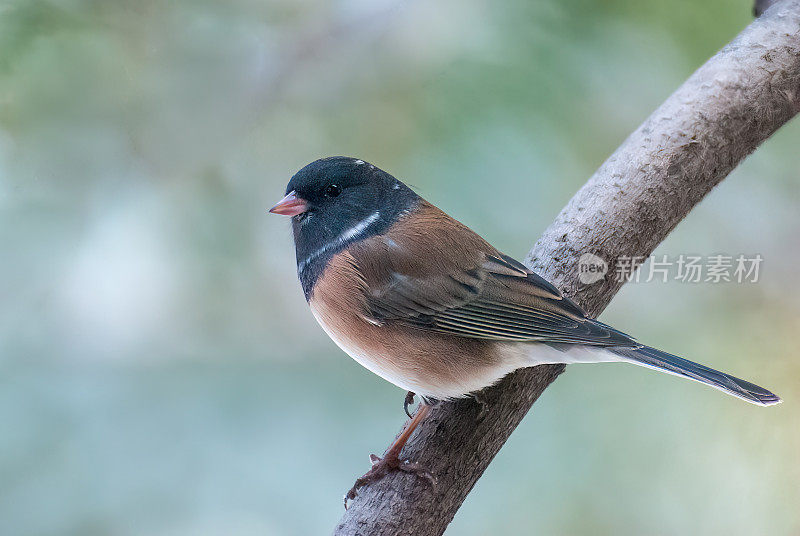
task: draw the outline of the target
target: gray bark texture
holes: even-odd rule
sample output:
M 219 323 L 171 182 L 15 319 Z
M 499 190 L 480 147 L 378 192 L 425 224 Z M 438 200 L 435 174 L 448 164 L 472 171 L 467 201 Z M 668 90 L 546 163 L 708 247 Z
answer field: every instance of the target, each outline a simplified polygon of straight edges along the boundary
M 620 257 L 648 256 L 702 198 L 765 140 L 800 110 L 800 0 L 785 0 L 774 5 L 700 68 L 617 149 L 570 201 L 527 256 L 526 264 L 570 296 L 592 315 L 598 315 L 621 287 L 612 269 Z M 549 365 L 519 370 L 480 394 L 488 404 L 486 415 L 478 421 L 479 406 L 469 399 L 437 405 L 415 433 L 403 451 L 403 456 L 427 466 L 438 481 L 434 490 L 413 475 L 397 472 L 360 490 L 333 533 L 337 535 L 390 536 L 403 535 L 426 536 L 441 535 L 485 469 L 540 395 L 565 368 L 561 365 Z M 588 251 L 604 259 L 611 268 L 602 281 L 586 286 L 577 279 L 578 258 Z

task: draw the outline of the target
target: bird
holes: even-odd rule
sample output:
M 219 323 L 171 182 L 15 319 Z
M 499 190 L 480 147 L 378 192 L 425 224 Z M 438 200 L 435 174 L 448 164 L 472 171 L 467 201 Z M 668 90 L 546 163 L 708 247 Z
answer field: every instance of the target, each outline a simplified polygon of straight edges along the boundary
M 512 257 L 500 252 L 475 232 L 430 203 L 392 175 L 359 158 L 336 156 L 315 160 L 292 175 L 283 198 L 268 212 L 291 217 L 298 278 L 311 312 L 326 334 L 346 353 L 369 370 L 408 392 L 404 405 L 406 410 L 416 394 L 422 399 L 417 411 L 383 457 L 371 456 L 372 468 L 345 494 L 345 502 L 356 497 L 358 490 L 395 470 L 417 474 L 433 485 L 436 478 L 415 462 L 399 459 L 404 444 L 437 402 L 473 396 L 515 370 L 544 364 L 616 362 L 630 363 L 693 380 L 757 405 L 770 407 L 782 399 L 762 387 L 646 345 L 589 315 L 555 286 Z

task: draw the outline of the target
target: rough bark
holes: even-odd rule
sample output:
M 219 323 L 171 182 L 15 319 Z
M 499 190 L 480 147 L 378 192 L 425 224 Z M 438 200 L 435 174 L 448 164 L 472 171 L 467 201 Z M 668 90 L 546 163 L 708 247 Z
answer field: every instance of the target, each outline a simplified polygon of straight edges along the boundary
M 629 137 L 576 194 L 529 253 L 526 263 L 572 298 L 594 316 L 601 312 L 621 286 L 612 269 L 601 282 L 582 286 L 576 277 L 578 258 L 585 252 L 595 253 L 612 266 L 619 257 L 648 256 L 687 213 L 743 159 L 800 110 L 800 0 L 786 0 L 773 6 L 697 71 Z M 479 407 L 469 400 L 440 404 L 418 429 L 402 453 L 430 468 L 439 483 L 433 490 L 409 474 L 396 473 L 361 490 L 335 530 L 335 534 L 380 536 L 399 535 L 441 535 L 480 476 L 541 393 L 563 370 L 564 366 L 542 366 L 518 371 L 481 394 L 489 405 L 483 419 L 476 423 Z

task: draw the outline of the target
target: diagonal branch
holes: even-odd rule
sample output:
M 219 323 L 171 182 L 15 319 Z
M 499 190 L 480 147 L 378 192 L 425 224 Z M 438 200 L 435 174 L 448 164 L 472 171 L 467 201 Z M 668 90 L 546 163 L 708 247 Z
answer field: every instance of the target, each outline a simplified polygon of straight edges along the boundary
M 741 161 L 800 110 L 800 0 L 786 0 L 773 6 L 696 72 L 620 146 L 566 206 L 530 252 L 526 263 L 594 315 L 599 314 L 621 286 L 612 273 L 593 285 L 581 285 L 576 278 L 578 258 L 587 251 L 596 254 L 613 266 L 620 257 L 648 256 L 688 212 Z M 485 417 L 477 422 L 478 406 L 467 400 L 439 405 L 419 428 L 406 447 L 403 454 L 430 468 L 439 482 L 433 491 L 407 474 L 396 473 L 362 490 L 335 530 L 335 534 L 380 536 L 399 535 L 441 535 L 480 476 L 544 389 L 564 370 L 560 364 L 520 370 L 481 394 L 489 404 Z

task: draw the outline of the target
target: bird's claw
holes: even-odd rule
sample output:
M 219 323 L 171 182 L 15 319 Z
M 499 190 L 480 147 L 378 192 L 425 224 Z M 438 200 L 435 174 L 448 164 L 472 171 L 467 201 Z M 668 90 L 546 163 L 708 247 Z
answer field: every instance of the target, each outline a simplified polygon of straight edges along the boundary
M 405 397 L 404 404 L 404 410 L 408 417 L 413 418 L 409 410 L 409 406 L 414 404 L 415 392 L 408 391 Z
M 475 402 L 478 406 L 478 414 L 476 417 L 476 423 L 480 423 L 485 417 L 488 412 L 489 405 L 485 398 L 484 398 L 479 394 L 473 393 L 471 396 Z
M 358 478 L 353 486 L 347 493 L 344 498 L 344 508 L 348 509 L 348 501 L 355 499 L 360 488 L 369 484 L 380 480 L 391 472 L 396 470 L 412 474 L 428 482 L 433 489 L 436 484 L 436 479 L 432 474 L 418 463 L 407 460 L 401 460 L 397 457 L 387 456 L 381 458 L 371 453 L 370 460 L 372 466 L 370 470 L 362 476 Z

